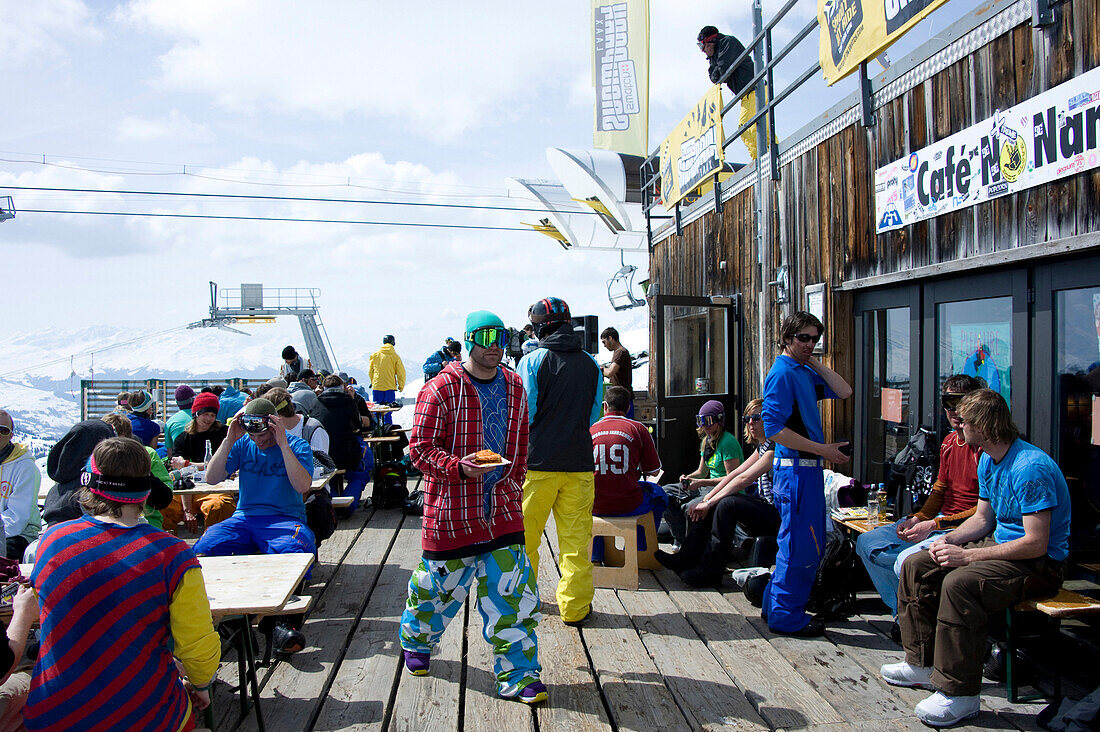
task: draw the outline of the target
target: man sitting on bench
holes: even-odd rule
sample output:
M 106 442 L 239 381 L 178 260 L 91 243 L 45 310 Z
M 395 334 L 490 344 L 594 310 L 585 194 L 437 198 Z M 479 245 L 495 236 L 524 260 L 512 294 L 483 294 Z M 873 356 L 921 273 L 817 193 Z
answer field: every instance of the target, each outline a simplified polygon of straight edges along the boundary
M 912 555 L 903 564 L 898 595 L 902 643 L 906 653 L 905 662 L 882 665 L 881 675 L 891 685 L 932 689 L 936 692 L 915 706 L 916 717 L 929 726 L 946 727 L 977 715 L 988 617 L 1030 597 L 1055 594 L 1064 577 L 1070 527 L 1070 501 L 1067 484 L 1057 464 L 1041 450 L 1019 438 L 1006 401 L 994 390 L 980 388 L 964 397 L 957 407 L 965 441 L 983 450 L 978 466 L 979 497 L 976 512 L 955 530 L 937 539 L 928 550 Z
M 306 512 L 302 497 L 311 490 L 313 459 L 311 448 L 305 440 L 288 434 L 278 419 L 275 405 L 266 398 L 256 398 L 230 421 L 228 433 L 207 465 L 206 480 L 214 485 L 239 470 L 239 498 L 237 508 L 231 517 L 209 528 L 192 548 L 200 556 L 216 556 L 289 553 L 316 553 L 315 536 L 306 524 Z M 276 619 L 273 632 L 274 646 L 280 653 L 293 653 L 302 649 L 306 641 L 296 626 L 301 622 L 301 616 L 281 616 Z

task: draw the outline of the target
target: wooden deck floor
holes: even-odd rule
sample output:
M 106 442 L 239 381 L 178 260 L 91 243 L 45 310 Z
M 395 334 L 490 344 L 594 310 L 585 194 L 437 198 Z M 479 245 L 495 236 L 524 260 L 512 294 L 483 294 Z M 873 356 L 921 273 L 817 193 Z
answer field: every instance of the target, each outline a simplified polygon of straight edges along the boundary
M 867 614 L 830 627 L 824 639 L 796 639 L 774 636 L 738 590 L 695 591 L 670 572 L 643 572 L 639 591 L 596 590 L 593 619 L 580 630 L 561 624 L 553 598 L 558 578 L 552 532 L 544 543 L 540 585 L 544 617 L 538 632 L 540 658 L 550 701 L 534 709 L 495 697 L 489 645 L 481 638 L 479 613 L 468 605 L 447 630 L 427 678 L 404 674 L 396 635 L 409 575 L 420 556 L 420 518 L 367 509 L 344 521 L 323 547 L 308 592 L 316 598 L 304 629 L 310 647 L 262 672 L 263 711 L 268 730 L 488 730 L 724 730 L 925 730 L 912 716 L 912 708 L 927 692 L 887 687 L 877 677 L 879 664 L 900 658 L 900 649 L 884 634 L 889 618 Z M 1042 705 L 1011 705 L 1004 699 L 1004 687 L 986 684 L 982 714 L 967 729 L 1038 730 L 1033 718 Z M 214 693 L 216 730 L 256 729 L 252 716 L 241 722 L 236 696 L 227 686 L 235 681 L 235 663 L 223 663 Z

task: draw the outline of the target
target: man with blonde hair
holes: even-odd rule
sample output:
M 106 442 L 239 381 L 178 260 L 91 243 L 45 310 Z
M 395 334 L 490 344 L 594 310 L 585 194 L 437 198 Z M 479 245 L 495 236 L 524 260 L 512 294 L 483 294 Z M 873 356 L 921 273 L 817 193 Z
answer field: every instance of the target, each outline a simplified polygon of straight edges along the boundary
M 904 562 L 898 591 L 899 617 L 905 661 L 881 666 L 882 677 L 892 685 L 932 689 L 936 693 L 917 704 L 915 713 L 927 726 L 947 727 L 977 715 L 988 618 L 1028 597 L 1055 594 L 1064 576 L 1070 528 L 1070 502 L 1067 484 L 1057 464 L 1040 449 L 1019 438 L 1006 401 L 994 390 L 980 388 L 963 398 L 957 409 L 966 442 L 983 450 L 978 465 L 979 495 L 976 512 L 955 530 L 937 539 L 928 550 L 912 555 Z

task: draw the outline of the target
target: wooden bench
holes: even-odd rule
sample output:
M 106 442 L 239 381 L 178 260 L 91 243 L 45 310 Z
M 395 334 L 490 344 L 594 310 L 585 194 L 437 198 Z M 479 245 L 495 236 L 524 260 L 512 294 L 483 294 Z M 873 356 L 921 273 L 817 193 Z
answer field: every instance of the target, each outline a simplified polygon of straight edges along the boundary
M 651 511 L 640 515 L 628 516 L 593 516 L 592 540 L 589 546 L 590 555 L 597 539 L 604 539 L 603 566 L 593 566 L 593 586 L 598 587 L 636 590 L 638 586 L 638 568 L 653 569 L 661 568 L 654 556 L 657 546 L 656 529 Z M 639 530 L 643 533 L 646 548 L 640 551 L 638 538 Z M 618 549 L 615 545 L 615 538 L 623 538 L 623 549 Z
M 1053 596 L 1045 598 L 1033 598 L 1025 600 L 1006 610 L 1006 640 L 1007 646 L 1006 667 L 1007 700 L 1013 703 L 1033 701 L 1045 698 L 1041 692 L 1027 696 L 1020 696 L 1014 665 L 1017 650 L 1016 619 L 1013 614 L 1024 612 L 1038 612 L 1051 619 L 1052 637 L 1057 637 L 1062 619 L 1083 615 L 1100 613 L 1100 601 L 1074 591 L 1062 588 Z M 1061 670 L 1055 667 L 1053 695 L 1055 699 L 1060 696 Z
M 351 496 L 333 496 L 331 500 L 333 508 L 347 508 L 351 506 L 355 499 Z

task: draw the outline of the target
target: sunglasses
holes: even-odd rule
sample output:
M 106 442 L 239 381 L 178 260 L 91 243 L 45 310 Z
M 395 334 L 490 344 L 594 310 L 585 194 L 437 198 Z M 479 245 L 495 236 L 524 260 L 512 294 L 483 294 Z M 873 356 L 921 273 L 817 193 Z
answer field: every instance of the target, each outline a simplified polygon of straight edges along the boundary
M 0 425 L 0 436 L 5 437 L 9 436 L 13 434 L 13 430 L 11 427 Z
M 746 425 L 762 420 L 762 415 L 758 413 L 754 414 L 744 415 L 742 418 L 742 422 Z
M 697 426 L 702 427 L 721 423 L 724 419 L 724 415 L 696 415 L 696 422 Z
M 240 417 L 242 426 L 248 433 L 257 434 L 265 432 L 268 428 L 266 415 L 252 414 L 245 414 Z
M 808 343 L 812 342 L 816 344 L 820 340 L 821 336 L 820 334 L 815 335 L 811 335 L 806 333 L 798 333 L 793 336 L 793 338 L 803 343 Z
M 941 395 L 941 404 L 944 409 L 951 411 L 956 411 L 958 405 L 965 395 L 966 394 L 958 394 L 949 393 Z
M 503 327 L 488 327 L 486 328 L 480 328 L 466 334 L 466 339 L 474 343 L 474 345 L 484 348 L 488 348 L 494 345 L 500 345 L 502 348 L 507 341 L 508 333 L 507 329 Z

